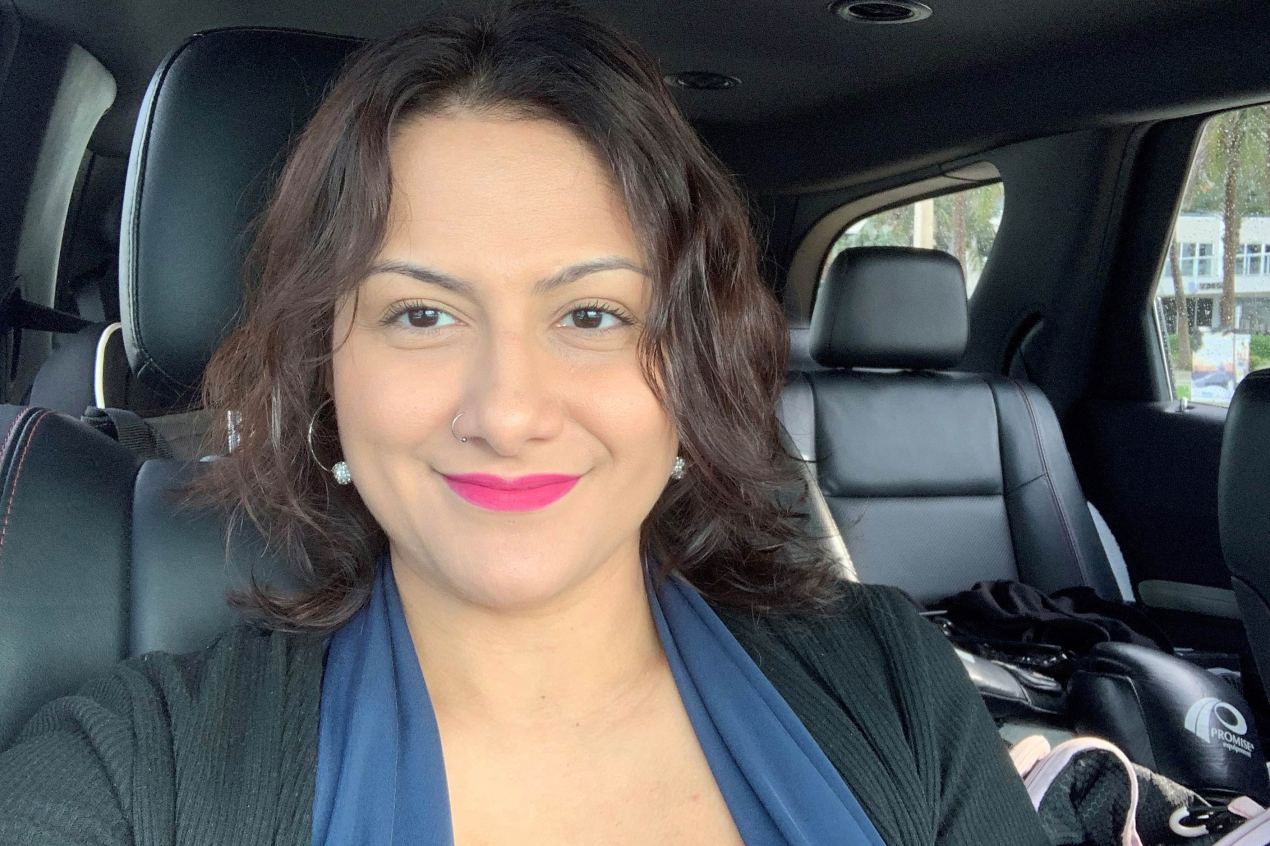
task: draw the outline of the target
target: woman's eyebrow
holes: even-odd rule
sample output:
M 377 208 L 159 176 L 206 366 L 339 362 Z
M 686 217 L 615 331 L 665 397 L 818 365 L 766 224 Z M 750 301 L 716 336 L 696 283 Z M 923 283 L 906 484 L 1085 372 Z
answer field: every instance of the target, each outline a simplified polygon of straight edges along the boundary
M 647 276 L 647 271 L 631 260 L 617 256 L 604 256 L 570 265 L 536 282 L 533 287 L 533 294 L 542 294 L 596 272 L 623 269 Z M 389 273 L 403 275 L 426 283 L 430 283 L 465 296 L 472 296 L 475 287 L 470 282 L 443 272 L 407 261 L 390 260 L 376 264 L 370 268 L 370 275 Z

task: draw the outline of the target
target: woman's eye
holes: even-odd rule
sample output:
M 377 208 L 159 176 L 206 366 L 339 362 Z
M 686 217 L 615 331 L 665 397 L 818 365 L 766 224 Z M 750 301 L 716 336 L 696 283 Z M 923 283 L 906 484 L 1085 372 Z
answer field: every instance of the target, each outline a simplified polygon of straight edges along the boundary
M 575 309 L 569 312 L 563 322 L 575 328 L 590 330 L 599 330 L 610 329 L 630 323 L 618 315 L 605 309 L 589 307 Z
M 436 307 L 419 305 L 400 308 L 385 318 L 384 323 L 401 329 L 426 331 L 437 330 L 458 323 L 457 319 L 449 313 Z M 597 306 L 585 306 L 570 310 L 559 325 L 571 328 L 594 331 L 603 331 L 630 325 L 633 321 L 610 309 Z
M 428 307 L 408 308 L 397 314 L 393 322 L 405 327 L 420 329 L 434 329 L 455 323 L 453 316 L 439 309 Z

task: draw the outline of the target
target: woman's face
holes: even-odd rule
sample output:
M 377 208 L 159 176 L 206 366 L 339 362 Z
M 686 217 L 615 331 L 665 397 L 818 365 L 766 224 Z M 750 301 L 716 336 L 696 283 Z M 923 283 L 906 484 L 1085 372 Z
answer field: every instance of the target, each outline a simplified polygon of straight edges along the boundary
M 678 444 L 674 426 L 642 375 L 636 344 L 649 307 L 651 281 L 643 271 L 643 253 L 607 168 L 569 130 L 553 122 L 459 113 L 415 119 L 398 129 L 390 152 L 394 183 L 387 236 L 373 270 L 356 295 L 338 306 L 334 327 L 333 391 L 343 452 L 360 495 L 389 538 L 394 559 L 455 598 L 493 608 L 530 608 L 564 597 L 571 588 L 638 563 L 639 528 L 667 483 Z M 530 490 L 504 490 L 504 485 L 538 485 L 541 475 L 567 477 Z

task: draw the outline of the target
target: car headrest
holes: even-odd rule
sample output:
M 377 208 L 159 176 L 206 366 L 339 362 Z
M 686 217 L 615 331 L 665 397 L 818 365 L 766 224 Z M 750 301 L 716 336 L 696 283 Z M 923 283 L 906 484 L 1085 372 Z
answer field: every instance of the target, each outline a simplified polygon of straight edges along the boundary
M 865 367 L 915 369 L 938 369 L 955 367 L 963 357 L 969 328 L 964 277 L 960 263 L 950 254 L 935 250 L 900 247 L 863 247 L 846 249 L 835 258 L 821 284 L 811 319 L 810 352 L 817 362 L 827 367 Z
M 131 367 L 142 382 L 177 403 L 193 399 L 209 357 L 237 320 L 241 302 L 242 265 L 254 220 L 258 217 L 293 138 L 312 114 L 343 61 L 361 42 L 354 39 L 289 30 L 241 28 L 208 32 L 191 37 L 167 57 L 154 74 L 140 110 L 127 171 L 120 248 L 120 301 L 125 345 Z

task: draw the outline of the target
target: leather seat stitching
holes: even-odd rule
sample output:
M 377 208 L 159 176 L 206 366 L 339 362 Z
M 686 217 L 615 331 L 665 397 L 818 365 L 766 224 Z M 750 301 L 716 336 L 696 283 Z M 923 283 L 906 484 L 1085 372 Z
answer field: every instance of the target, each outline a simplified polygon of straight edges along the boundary
M 15 434 L 27 419 L 31 417 L 33 413 L 39 413 L 32 409 L 26 409 L 16 415 L 9 427 L 3 445 L 0 449 L 0 461 L 2 461 L 8 454 L 10 444 Z
M 35 438 L 38 429 L 46 419 L 54 414 L 50 411 L 42 411 L 32 425 L 18 462 L 5 511 L 3 523 L 0 527 L 0 560 L 3 560 L 3 553 L 7 536 L 7 530 L 10 522 L 11 514 L 25 461 L 31 445 Z

